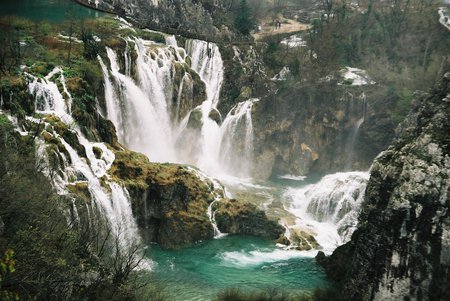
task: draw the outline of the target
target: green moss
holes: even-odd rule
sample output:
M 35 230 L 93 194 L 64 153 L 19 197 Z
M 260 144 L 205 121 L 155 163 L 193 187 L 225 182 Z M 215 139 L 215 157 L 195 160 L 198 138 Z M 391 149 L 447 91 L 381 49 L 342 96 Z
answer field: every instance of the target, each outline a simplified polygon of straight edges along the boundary
M 5 131 L 11 131 L 13 128 L 13 126 L 9 119 L 5 115 L 1 114 L 0 115 L 0 128 Z
M 101 148 L 94 146 L 93 147 L 93 152 L 96 158 L 99 159 L 102 157 L 103 152 Z
M 202 112 L 198 109 L 194 109 L 190 114 L 187 126 L 189 128 L 196 129 L 200 129 L 202 126 Z
M 78 182 L 80 183 L 76 183 L 67 185 L 67 189 L 72 193 L 78 197 L 78 198 L 86 203 L 90 203 L 91 201 L 91 197 L 88 186 L 88 183 L 84 182 Z
M 162 34 L 158 32 L 151 31 L 145 30 L 137 30 L 137 35 L 143 39 L 153 41 L 159 43 L 165 43 L 165 36 Z

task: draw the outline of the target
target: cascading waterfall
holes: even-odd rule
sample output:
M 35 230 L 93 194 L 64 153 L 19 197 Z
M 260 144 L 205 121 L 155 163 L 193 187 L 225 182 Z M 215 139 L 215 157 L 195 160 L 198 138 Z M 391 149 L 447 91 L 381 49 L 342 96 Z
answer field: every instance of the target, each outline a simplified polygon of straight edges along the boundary
M 295 225 L 290 225 L 290 227 L 305 229 L 307 232 L 316 233 L 316 239 L 326 252 L 329 252 L 338 246 L 348 241 L 356 227 L 359 208 L 364 198 L 365 189 L 369 178 L 369 173 L 365 172 L 347 172 L 328 175 L 322 178 L 318 183 L 309 185 L 302 188 L 290 188 L 284 193 L 284 197 L 290 202 L 287 210 L 293 214 L 297 219 Z
M 107 47 L 107 53 L 110 64 L 110 71 L 99 57 L 105 80 L 105 90 L 107 114 L 119 130 L 119 139 L 127 146 L 134 150 L 147 154 L 151 160 L 187 163 L 194 164 L 209 174 L 227 179 L 228 175 L 240 177 L 249 177 L 253 155 L 253 135 L 252 108 L 259 99 L 251 99 L 234 105 L 221 124 L 215 111 L 218 104 L 223 77 L 223 63 L 217 45 L 200 40 L 187 40 L 185 50 L 179 47 L 174 36 L 166 36 L 166 45 L 159 44 L 141 39 L 128 40 L 129 46 L 134 42 L 136 79 L 122 73 L 119 66 L 116 53 Z M 292 199 L 292 207 L 287 209 L 298 217 L 298 223 L 287 227 L 306 227 L 326 250 L 330 250 L 348 239 L 356 224 L 356 213 L 362 197 L 367 175 L 363 173 L 351 176 L 351 173 L 333 175 L 330 179 L 326 177 L 318 184 L 296 191 L 288 191 L 286 197 Z M 186 87 L 192 91 L 194 83 L 190 75 L 186 72 L 175 81 L 174 75 L 175 63 L 187 64 L 186 56 L 190 55 L 191 67 L 200 77 L 206 86 L 207 98 L 196 108 L 190 107 L 191 112 L 183 117 L 180 116 L 182 94 Z M 365 119 L 365 103 L 362 97 L 363 109 L 351 107 L 351 111 L 363 112 L 362 117 L 357 123 L 349 144 L 354 146 L 359 128 Z M 216 237 L 221 235 L 214 218 L 214 202 L 209 205 L 207 213 L 214 228 Z M 188 126 L 193 114 L 200 122 L 200 127 L 192 129 Z M 326 191 L 325 187 L 332 187 L 330 191 Z M 132 57 L 128 52 L 125 57 Z M 175 87 L 178 94 L 174 94 Z
M 260 99 L 249 99 L 249 100 L 239 103 L 228 113 L 221 127 L 221 155 L 220 159 L 222 164 L 227 171 L 242 177 L 249 177 L 250 165 L 253 155 L 253 133 L 252 110 L 253 104 Z
M 221 114 L 216 110 L 223 80 L 223 64 L 219 49 L 216 44 L 198 40 L 187 40 L 185 49 L 178 47 L 174 36 L 166 36 L 166 46 L 141 39 L 127 40 L 127 46 L 134 42 L 136 55 L 135 65 L 137 80 L 121 72 L 116 53 L 107 47 L 107 55 L 110 62 L 110 71 L 99 56 L 104 78 L 107 116 L 115 125 L 118 130 L 119 140 L 133 150 L 145 153 L 152 161 L 189 163 L 198 166 L 212 175 L 219 175 L 225 172 L 240 176 L 247 176 L 252 154 L 253 129 L 251 119 L 251 109 L 256 100 L 252 99 L 236 105 L 227 116 L 221 126 L 210 117 L 210 113 Z M 193 79 L 187 71 L 176 83 L 173 75 L 176 63 L 185 64 L 187 54 L 191 59 L 191 67 L 205 83 L 207 98 L 198 108 L 192 108 L 192 94 L 189 98 L 189 109 L 191 113 L 181 119 L 181 98 L 183 93 L 193 94 Z M 189 115 L 201 112 L 200 134 L 184 142 L 180 142 L 180 137 L 187 137 Z M 126 48 L 124 56 L 126 61 L 131 56 Z M 178 84 L 178 95 L 173 95 L 174 86 Z M 238 164 L 239 159 L 245 158 L 245 164 Z M 131 67 L 125 63 L 125 73 Z M 232 152 L 238 150 L 239 155 Z
M 36 112 L 47 115 L 56 115 L 76 132 L 79 142 L 85 149 L 87 158 L 81 158 L 71 145 L 65 141 L 62 137 L 55 133 L 53 135 L 59 139 L 71 158 L 66 158 L 63 153 L 58 154 L 64 159 L 59 166 L 60 171 L 52 174 L 45 149 L 45 144 L 41 142 L 38 145 L 38 158 L 46 158 L 47 163 L 43 171 L 49 177 L 58 193 L 64 195 L 68 194 L 67 186 L 86 183 L 92 199 L 92 206 L 106 219 L 112 232 L 113 238 L 117 240 L 122 250 L 127 250 L 140 242 L 140 237 L 132 214 L 130 198 L 126 189 L 110 180 L 106 173 L 113 163 L 115 156 L 103 143 L 91 143 L 85 138 L 69 113 L 71 96 L 66 87 L 62 69 L 57 67 L 42 80 L 27 73 L 29 80 L 28 89 L 35 98 Z M 56 84 L 51 78 L 58 77 L 66 97 L 61 94 Z M 95 157 L 93 150 L 94 146 L 101 150 L 100 158 Z M 41 122 L 30 117 L 29 121 Z M 106 176 L 106 180 L 102 184 L 100 180 Z M 74 217 L 79 220 L 79 215 Z
M 103 70 L 105 77 L 105 92 L 107 97 L 113 97 L 107 101 L 107 107 L 108 117 L 112 115 L 111 121 L 115 122 L 116 128 L 123 129 L 118 138 L 132 149 L 146 154 L 151 160 L 161 162 L 174 160 L 172 136 L 169 115 L 167 111 L 166 100 L 162 85 L 159 81 L 158 76 L 166 77 L 165 74 L 158 73 L 158 64 L 159 56 L 155 61 L 144 53 L 138 51 L 137 66 L 137 71 L 141 82 L 145 83 L 143 89 L 136 85 L 133 79 L 121 73 L 117 60 L 117 54 L 111 49 L 107 47 L 107 53 L 111 66 L 111 73 L 114 85 L 109 86 L 107 70 Z M 106 91 L 114 86 L 117 91 Z M 113 99 L 116 93 L 119 97 L 117 101 Z M 139 51 L 144 47 L 136 46 Z M 102 67 L 105 66 L 101 61 Z M 138 40 L 136 44 L 141 43 Z
M 199 40 L 188 40 L 186 43 L 186 49 L 187 53 L 191 58 L 191 68 L 197 72 L 206 85 L 207 91 L 207 100 L 210 107 L 209 109 L 216 108 L 219 101 L 220 92 L 223 80 L 223 63 L 219 49 L 217 45 L 213 43 Z

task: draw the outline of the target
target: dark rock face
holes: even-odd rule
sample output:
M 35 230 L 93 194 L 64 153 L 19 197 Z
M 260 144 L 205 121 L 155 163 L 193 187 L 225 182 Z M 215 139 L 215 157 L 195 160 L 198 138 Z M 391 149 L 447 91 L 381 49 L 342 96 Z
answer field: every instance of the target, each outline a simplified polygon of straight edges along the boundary
M 140 26 L 147 27 L 154 29 L 159 29 L 166 32 L 180 33 L 187 36 L 196 36 L 203 39 L 209 38 L 230 40 L 234 35 L 225 25 L 213 19 L 213 16 L 227 14 L 227 9 L 223 1 L 195 0 L 121 0 L 117 1 L 109 0 L 104 1 L 110 4 L 119 15 L 128 16 Z
M 359 227 L 348 244 L 340 247 L 327 259 L 323 254 L 316 259 L 324 265 L 329 275 L 341 283 L 343 288 L 343 294 L 351 300 L 450 300 L 450 123 L 450 73 L 447 73 L 436 89 L 428 96 L 418 100 L 417 106 L 397 130 L 397 138 L 387 150 L 379 155 L 373 164 L 359 223 Z
M 332 82 L 326 82 L 315 85 L 308 85 L 286 89 L 281 89 L 273 95 L 262 99 L 254 106 L 253 119 L 255 138 L 254 144 L 255 152 L 253 175 L 262 178 L 283 174 L 305 175 L 316 172 L 320 173 L 356 169 L 360 170 L 367 169 L 375 156 L 388 146 L 393 136 L 394 125 L 388 120 L 380 118 L 370 105 L 370 98 L 365 96 L 372 87 L 359 88 L 338 86 Z
M 284 232 L 284 228 L 274 221 L 268 220 L 263 210 L 259 210 L 254 204 L 240 202 L 233 199 L 231 200 L 223 200 L 217 203 L 217 211 L 215 211 L 215 217 L 218 226 L 221 231 L 226 233 L 258 236 L 273 239 L 278 239 Z

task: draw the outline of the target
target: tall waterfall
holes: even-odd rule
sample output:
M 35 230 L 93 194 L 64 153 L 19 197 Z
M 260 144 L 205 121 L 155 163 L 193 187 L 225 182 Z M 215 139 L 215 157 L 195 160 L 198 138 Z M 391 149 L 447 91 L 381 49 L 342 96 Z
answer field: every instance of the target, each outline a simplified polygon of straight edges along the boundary
M 368 172 L 347 172 L 328 175 L 322 178 L 318 183 L 308 185 L 302 188 L 290 188 L 284 193 L 284 197 L 289 200 L 290 204 L 287 209 L 298 219 L 293 227 L 304 228 L 307 232 L 316 233 L 316 238 L 319 244 L 327 251 L 333 250 L 336 247 L 348 241 L 357 225 L 357 219 L 360 206 L 364 198 L 365 190 L 369 177 Z
M 56 115 L 73 130 L 77 137 L 79 142 L 85 149 L 87 158 L 82 158 L 72 146 L 56 133 L 50 134 L 60 140 L 70 157 L 66 157 L 64 153 L 58 153 L 63 160 L 58 166 L 58 172 L 52 172 L 45 150 L 45 145 L 42 141 L 38 146 L 39 158 L 43 158 L 45 165 L 44 172 L 50 179 L 56 190 L 60 194 L 68 194 L 68 185 L 87 185 L 92 200 L 90 212 L 99 212 L 109 225 L 113 238 L 117 240 L 122 250 L 126 250 L 140 242 L 140 237 L 132 213 L 129 195 L 126 189 L 110 180 L 106 172 L 111 166 L 116 156 L 102 143 L 90 143 L 83 135 L 70 114 L 71 97 L 66 87 L 62 69 L 57 67 L 42 80 L 27 73 L 29 82 L 28 87 L 29 91 L 35 98 L 36 111 L 45 115 Z M 65 93 L 65 98 L 60 92 L 56 84 L 52 79 L 56 77 L 60 81 Z M 100 158 L 95 157 L 93 147 L 99 148 L 101 152 Z M 101 183 L 100 178 L 107 179 Z M 33 122 L 33 118 L 28 118 Z
M 170 70 L 166 65 L 160 69 L 158 63 L 172 63 L 167 56 L 161 55 L 157 59 L 153 59 L 143 52 L 144 46 L 140 40 L 136 40 L 136 49 L 138 54 L 137 63 L 137 72 L 142 85 L 138 86 L 132 78 L 120 72 L 117 56 L 113 49 L 107 48 L 107 53 L 111 67 L 111 73 L 114 84 L 110 80 L 104 63 L 100 60 L 105 79 L 105 92 L 107 108 L 107 115 L 120 130 L 118 134 L 120 140 L 134 150 L 145 153 L 154 161 L 169 161 L 174 159 L 172 136 L 168 111 L 166 101 L 166 93 L 164 89 Z
M 253 99 L 237 104 L 228 114 L 222 123 L 220 114 L 217 110 L 223 78 L 223 63 L 218 46 L 213 43 L 197 40 L 186 40 L 186 49 L 178 47 L 176 39 L 172 36 L 166 36 L 166 45 L 138 39 L 127 41 L 127 47 L 133 42 L 136 59 L 133 63 L 136 71 L 135 79 L 126 74 L 129 67 L 127 61 L 131 56 L 127 48 L 123 55 L 126 63 L 123 74 L 119 65 L 118 54 L 107 47 L 107 56 L 110 63 L 109 70 L 101 57 L 98 58 L 102 68 L 104 79 L 107 116 L 115 125 L 118 130 L 119 140 L 133 150 L 145 153 L 152 161 L 163 162 L 176 162 L 194 164 L 209 173 L 216 176 L 226 172 L 238 176 L 248 176 L 253 147 L 253 129 L 251 117 L 252 106 L 257 101 Z M 198 107 L 193 107 L 194 82 L 191 74 L 185 71 L 183 75 L 175 79 L 175 74 L 180 67 L 192 69 L 206 85 L 206 98 Z M 182 103 L 182 93 L 189 95 L 189 102 Z M 192 120 L 196 120 L 196 126 L 192 128 Z M 187 109 L 188 113 L 182 116 L 181 112 Z

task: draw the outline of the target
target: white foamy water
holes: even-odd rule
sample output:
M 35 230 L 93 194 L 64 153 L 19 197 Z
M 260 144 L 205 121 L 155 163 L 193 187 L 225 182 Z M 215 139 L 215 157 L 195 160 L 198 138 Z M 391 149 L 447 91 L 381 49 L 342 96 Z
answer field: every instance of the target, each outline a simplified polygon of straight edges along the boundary
M 328 175 L 324 177 L 316 184 L 311 184 L 301 188 L 288 188 L 283 195 L 289 205 L 285 208 L 296 217 L 295 225 L 289 225 L 290 228 L 294 227 L 313 234 L 317 241 L 326 252 L 330 252 L 340 245 L 348 241 L 356 228 L 359 209 L 364 197 L 365 190 L 369 177 L 369 172 L 347 172 Z
M 304 176 L 297 176 L 295 175 L 287 174 L 285 175 L 281 175 L 277 177 L 280 179 L 282 179 L 296 181 L 303 181 L 308 177 Z
M 126 189 L 108 179 L 106 172 L 111 166 L 115 158 L 114 154 L 102 143 L 92 143 L 86 139 L 70 114 L 71 110 L 72 98 L 66 87 L 65 80 L 62 69 L 57 67 L 42 80 L 27 73 L 29 81 L 28 86 L 29 91 L 35 98 L 36 111 L 42 114 L 58 116 L 76 135 L 80 144 L 84 147 L 87 158 L 82 158 L 72 146 L 56 133 L 52 135 L 59 139 L 67 151 L 70 157 L 70 162 L 64 153 L 58 153 L 63 160 L 58 167 L 58 172 L 54 172 L 50 166 L 44 143 L 40 141 L 37 148 L 38 156 L 44 164 L 42 171 L 48 176 L 57 192 L 64 195 L 68 194 L 67 185 L 76 185 L 80 183 L 86 183 L 92 200 L 91 206 L 107 221 L 112 232 L 112 238 L 117 239 L 123 252 L 140 242 L 140 236 L 132 214 L 130 198 Z M 93 147 L 98 147 L 101 151 L 100 158 L 95 157 Z M 56 80 L 60 82 L 65 96 L 59 91 Z M 77 210 L 72 210 L 75 215 L 74 219 L 80 220 Z M 33 122 L 42 122 L 33 118 L 27 118 Z M 105 179 L 104 184 L 100 183 L 100 178 Z M 89 214 L 89 218 L 93 218 L 93 214 Z
M 286 261 L 293 258 L 310 257 L 314 257 L 317 252 L 302 252 L 294 250 L 286 250 L 278 248 L 274 249 L 266 249 L 247 251 L 239 251 L 225 252 L 218 255 L 221 259 L 223 263 L 222 264 L 226 266 L 230 265 L 233 266 L 245 267 L 250 266 L 255 266 L 267 263 Z

